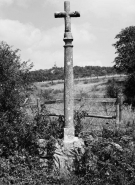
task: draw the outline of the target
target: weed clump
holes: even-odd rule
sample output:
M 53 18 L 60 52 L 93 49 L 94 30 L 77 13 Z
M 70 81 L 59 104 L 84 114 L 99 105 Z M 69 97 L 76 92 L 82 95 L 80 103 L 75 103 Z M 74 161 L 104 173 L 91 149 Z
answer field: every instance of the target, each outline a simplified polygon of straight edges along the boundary
M 110 98 L 117 98 L 119 93 L 122 91 L 122 87 L 120 86 L 118 82 L 113 79 L 114 80 L 108 80 L 108 84 L 106 88 L 106 96 Z

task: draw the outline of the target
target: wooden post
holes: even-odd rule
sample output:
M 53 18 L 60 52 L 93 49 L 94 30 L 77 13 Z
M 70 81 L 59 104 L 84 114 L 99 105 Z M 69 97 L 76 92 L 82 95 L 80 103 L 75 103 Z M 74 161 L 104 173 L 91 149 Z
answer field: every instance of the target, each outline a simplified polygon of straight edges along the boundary
M 120 115 L 119 117 L 120 114 L 119 109 L 120 111 L 119 104 L 119 98 L 117 96 L 116 109 L 116 125 L 119 125 L 120 119 L 119 121 Z
M 65 28 L 64 39 L 63 39 L 65 43 L 64 48 L 64 114 L 65 120 L 64 137 L 64 141 L 71 142 L 74 140 L 74 135 L 75 137 L 74 130 L 74 122 L 73 124 L 74 118 L 74 105 L 73 88 L 74 84 L 73 83 L 73 47 L 72 43 L 73 39 L 71 31 L 71 17 L 80 17 L 80 13 L 76 11 L 74 12 L 70 12 L 70 3 L 69 1 L 65 1 L 64 4 L 64 12 L 61 12 L 55 13 L 55 18 L 64 18 L 65 20 Z
M 120 92 L 119 97 L 119 120 L 121 123 L 122 119 L 122 94 Z
M 40 100 L 41 99 L 37 98 L 37 106 L 38 114 L 39 114 L 41 110 Z
M 120 124 L 122 120 L 122 94 L 121 93 L 117 96 L 116 109 L 116 124 Z

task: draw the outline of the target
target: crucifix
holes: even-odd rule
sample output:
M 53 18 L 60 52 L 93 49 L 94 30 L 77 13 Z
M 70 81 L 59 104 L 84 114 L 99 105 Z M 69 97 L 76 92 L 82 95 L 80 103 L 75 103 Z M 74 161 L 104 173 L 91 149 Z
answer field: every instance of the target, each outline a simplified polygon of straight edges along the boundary
M 55 16 L 55 18 L 64 18 L 65 20 L 65 30 L 64 37 L 63 41 L 65 42 L 64 49 L 64 115 L 65 119 L 64 138 L 64 142 L 72 142 L 75 140 L 74 127 L 74 122 L 73 124 L 74 118 L 74 100 L 73 96 L 74 92 L 73 87 L 74 89 L 73 78 L 73 47 L 72 43 L 73 39 L 71 31 L 71 17 L 80 17 L 80 13 L 76 11 L 74 12 L 70 12 L 70 3 L 69 1 L 65 1 L 64 4 L 64 12 L 58 12 L 54 14 Z

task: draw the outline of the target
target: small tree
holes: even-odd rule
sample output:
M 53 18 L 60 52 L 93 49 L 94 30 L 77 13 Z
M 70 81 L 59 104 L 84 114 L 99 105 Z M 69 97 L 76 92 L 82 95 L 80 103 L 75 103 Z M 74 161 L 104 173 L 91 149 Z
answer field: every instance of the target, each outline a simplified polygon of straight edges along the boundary
M 107 73 L 108 72 L 104 69 L 103 71 L 102 69 L 102 73 L 106 78 Z
M 3 42 L 0 45 L 0 179 L 7 184 L 51 184 L 46 182 L 51 179 L 48 179 L 47 170 L 52 169 L 53 163 L 53 156 L 55 149 L 55 138 L 62 137 L 63 132 L 62 130 L 63 128 L 60 123 L 61 118 L 59 121 L 52 121 L 45 115 L 46 109 L 42 107 L 42 110 L 36 114 L 33 118 L 29 124 L 27 117 L 25 113 L 25 108 L 22 108 L 23 103 L 27 92 L 27 87 L 29 87 L 30 78 L 29 77 L 29 71 L 33 65 L 28 65 L 28 62 L 22 62 L 18 53 L 19 50 L 13 50 L 11 46 Z M 42 161 L 47 158 L 48 169 L 42 166 L 41 157 Z M 45 146 L 41 146 L 39 139 L 46 140 Z M 43 149 L 46 148 L 46 151 Z M 55 182 L 52 184 L 56 184 Z
M 108 80 L 108 83 L 106 89 L 106 96 L 110 98 L 117 98 L 119 93 L 120 93 L 122 88 L 119 86 L 115 80 Z
M 115 65 L 114 66 L 117 71 L 120 72 L 126 73 L 128 76 L 127 81 L 126 79 L 124 93 L 126 97 L 127 102 L 133 104 L 135 100 L 135 94 L 132 92 L 135 92 L 135 77 L 134 79 L 135 73 L 135 26 L 131 26 L 122 30 L 115 38 L 118 39 L 116 43 L 112 45 L 115 47 L 117 56 L 114 61 L 115 63 Z
M 134 73 L 135 69 L 135 37 L 135 26 L 131 26 L 122 30 L 115 38 L 119 40 L 114 44 L 112 45 L 115 47 L 116 51 L 115 53 L 118 55 L 114 60 L 115 64 L 114 66 L 117 71 L 122 72 L 129 74 Z
M 1 42 L 0 45 L 0 143 L 3 155 L 7 155 L 10 153 L 12 153 L 11 150 L 15 150 L 15 147 L 18 147 L 18 143 L 25 130 L 22 124 L 24 124 L 23 120 L 25 119 L 25 118 L 21 110 L 21 106 L 25 98 L 26 92 L 26 90 L 30 81 L 29 78 L 29 70 L 31 69 L 32 65 L 31 63 L 28 67 L 28 61 L 26 62 L 21 62 L 20 55 L 18 54 L 19 50 L 18 49 L 14 50 L 13 50 L 11 46 L 4 42 Z
M 128 75 L 128 77 L 125 82 L 124 88 L 123 92 L 124 90 L 125 98 L 125 102 L 129 104 L 130 104 L 134 105 L 132 106 L 135 107 L 135 72 L 134 74 Z

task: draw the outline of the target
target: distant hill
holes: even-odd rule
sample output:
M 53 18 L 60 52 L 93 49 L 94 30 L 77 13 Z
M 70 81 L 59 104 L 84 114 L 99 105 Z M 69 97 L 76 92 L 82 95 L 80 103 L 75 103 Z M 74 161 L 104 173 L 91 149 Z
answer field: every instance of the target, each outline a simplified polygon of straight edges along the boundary
M 88 66 L 82 67 L 78 66 L 74 66 L 73 71 L 74 69 L 74 78 L 92 77 L 97 76 L 101 76 L 117 74 L 115 69 L 112 67 L 108 67 L 92 66 Z M 64 79 L 64 68 L 55 66 L 50 69 L 40 70 L 32 71 L 31 70 L 30 75 L 32 82 L 39 82 L 51 80 L 57 80 Z

